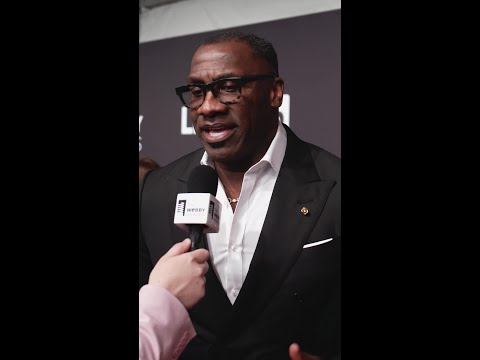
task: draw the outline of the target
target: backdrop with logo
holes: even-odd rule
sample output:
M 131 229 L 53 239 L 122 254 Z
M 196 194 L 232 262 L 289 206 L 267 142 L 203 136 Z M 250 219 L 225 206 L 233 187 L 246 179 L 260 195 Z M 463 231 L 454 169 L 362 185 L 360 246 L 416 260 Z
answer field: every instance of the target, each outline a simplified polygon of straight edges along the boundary
M 341 118 L 341 10 L 334 10 L 310 15 L 239 27 L 233 29 L 254 33 L 270 41 L 277 51 L 280 75 L 285 81 L 285 95 L 284 102 L 280 110 L 282 121 L 289 125 L 300 138 L 317 145 L 341 157 L 341 140 L 340 136 Z M 183 108 L 173 88 L 185 84 L 189 73 L 191 57 L 203 39 L 216 31 L 139 44 L 139 158 L 152 158 L 162 166 L 200 147 L 199 139 L 194 135 L 187 109 Z

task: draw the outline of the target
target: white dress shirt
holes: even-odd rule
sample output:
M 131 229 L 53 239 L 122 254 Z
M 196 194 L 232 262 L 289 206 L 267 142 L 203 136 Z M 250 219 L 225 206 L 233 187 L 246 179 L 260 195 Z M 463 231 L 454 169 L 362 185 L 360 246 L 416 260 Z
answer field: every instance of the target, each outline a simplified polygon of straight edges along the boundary
M 218 233 L 207 234 L 207 238 L 211 262 L 216 273 L 232 305 L 238 296 L 249 269 L 263 225 L 280 168 L 285 154 L 287 143 L 287 137 L 285 129 L 279 121 L 277 132 L 269 148 L 263 158 L 249 169 L 244 175 L 240 196 L 234 212 L 228 201 L 223 185 L 219 179 L 216 197 L 218 201 L 222 203 L 222 209 L 220 217 L 220 228 Z M 215 167 L 205 151 L 200 164 Z

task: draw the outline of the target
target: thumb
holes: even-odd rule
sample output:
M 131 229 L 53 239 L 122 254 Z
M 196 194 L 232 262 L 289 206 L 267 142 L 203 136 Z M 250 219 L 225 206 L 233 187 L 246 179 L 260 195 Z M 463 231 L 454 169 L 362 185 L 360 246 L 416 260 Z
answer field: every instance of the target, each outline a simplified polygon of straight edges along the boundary
M 191 241 L 191 240 L 187 238 L 183 241 L 172 246 L 169 250 L 163 257 L 165 259 L 182 254 L 186 252 L 190 249 Z

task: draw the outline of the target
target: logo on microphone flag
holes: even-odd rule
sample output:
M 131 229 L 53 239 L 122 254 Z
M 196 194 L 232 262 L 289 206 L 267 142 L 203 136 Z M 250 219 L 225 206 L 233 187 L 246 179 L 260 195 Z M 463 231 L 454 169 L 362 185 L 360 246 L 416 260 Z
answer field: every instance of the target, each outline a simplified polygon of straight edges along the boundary
M 185 215 L 186 201 L 187 200 L 179 200 L 177 206 L 177 212 L 183 214 L 181 215 Z
M 204 233 L 206 233 L 219 231 L 221 209 L 221 204 L 211 193 L 179 193 L 177 195 L 174 220 L 174 224 L 187 231 L 189 225 L 196 224 L 205 225 Z

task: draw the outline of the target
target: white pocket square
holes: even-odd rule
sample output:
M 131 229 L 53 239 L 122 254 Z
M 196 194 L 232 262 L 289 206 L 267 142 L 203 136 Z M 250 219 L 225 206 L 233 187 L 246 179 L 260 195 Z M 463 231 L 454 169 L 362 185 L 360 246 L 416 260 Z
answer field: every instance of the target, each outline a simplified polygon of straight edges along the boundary
M 322 244 L 330 241 L 334 239 L 332 238 L 328 238 L 330 239 L 327 239 L 319 241 L 313 243 L 309 243 L 303 246 L 304 249 L 307 248 L 320 245 Z

